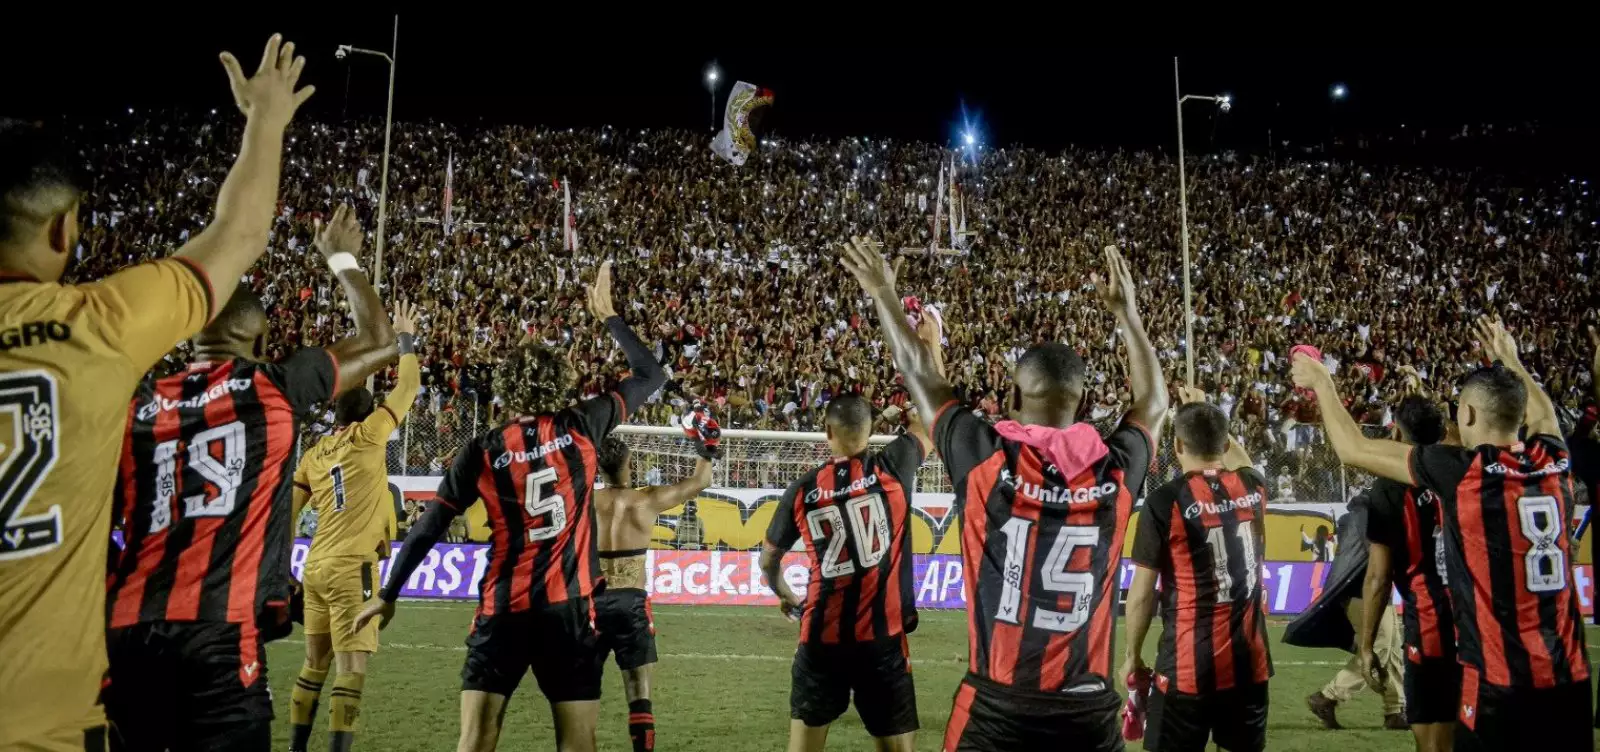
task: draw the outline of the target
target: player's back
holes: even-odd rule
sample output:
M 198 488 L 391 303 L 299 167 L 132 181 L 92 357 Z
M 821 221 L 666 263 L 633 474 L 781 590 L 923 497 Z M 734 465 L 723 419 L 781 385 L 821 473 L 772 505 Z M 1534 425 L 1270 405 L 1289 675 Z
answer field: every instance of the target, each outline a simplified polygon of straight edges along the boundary
M 106 615 L 111 629 L 156 621 L 216 621 L 254 626 L 259 618 L 284 610 L 289 594 L 289 554 L 292 535 L 290 485 L 298 431 L 297 416 L 334 393 L 336 374 L 331 357 L 322 349 L 308 348 L 280 363 L 260 363 L 242 359 L 194 363 L 180 373 L 143 385 L 128 410 L 128 424 L 116 487 L 117 513 L 126 545 L 111 572 Z
M 169 260 L 130 269 L 96 283 L 73 286 L 12 278 L 0 280 L 0 524 L 0 654 L 5 656 L 0 675 L 0 749 L 25 741 L 39 742 L 45 734 L 81 731 L 104 721 L 96 700 L 106 666 L 102 603 L 116 458 L 128 412 L 127 401 L 145 371 L 171 347 L 203 325 L 210 309 L 208 284 L 185 262 Z M 158 296 L 163 306 L 150 305 L 150 295 Z
M 608 588 L 644 588 L 644 557 L 648 550 L 657 515 L 647 502 L 645 494 L 638 489 L 606 487 L 595 489 L 593 493 L 597 525 L 597 542 L 601 564 Z
M 1440 521 L 1440 497 L 1432 491 L 1381 478 L 1375 481 L 1368 493 L 1368 538 L 1387 547 L 1390 559 L 1390 575 L 1401 596 L 1404 637 L 1408 659 L 1453 659 L 1455 655 L 1454 617 L 1446 584 L 1447 573 Z
M 969 672 L 988 681 L 1030 692 L 1053 693 L 1093 675 L 1103 684 L 1111 672 L 1111 647 L 1120 553 L 1135 494 L 1143 484 L 1152 454 L 1149 433 L 1127 419 L 1102 442 L 1089 426 L 1060 429 L 1068 456 L 1047 459 L 1041 449 L 1007 437 L 953 402 L 941 410 L 934 426 L 935 443 L 951 475 L 962 520 L 962 552 L 969 621 Z
M 1589 665 L 1576 590 L 1572 581 L 1569 537 L 1566 526 L 1575 497 L 1569 472 L 1570 456 L 1562 440 L 1542 434 L 1510 448 L 1485 445 L 1472 450 L 1434 445 L 1418 447 L 1413 452 L 1413 475 L 1441 496 L 1448 583 L 1456 619 L 1459 660 L 1491 687 L 1546 688 L 1588 681 Z
M 620 409 L 615 397 L 602 397 L 551 415 L 522 417 L 502 427 L 476 437 L 461 453 L 441 484 L 438 501 L 464 512 L 473 499 L 483 499 L 491 531 L 489 564 L 481 586 L 479 612 L 482 616 L 521 611 L 590 596 L 602 586 L 593 500 L 597 471 L 596 444 L 615 424 Z
M 1266 480 L 1251 468 L 1235 471 L 1212 469 L 1189 472 L 1148 494 L 1141 515 L 1141 535 L 1135 545 L 1134 560 L 1155 565 L 1162 583 L 1161 602 L 1164 628 L 1155 669 L 1158 675 L 1173 683 L 1177 692 L 1191 694 L 1218 692 L 1267 681 L 1272 674 L 1262 583 L 1262 564 L 1265 553 Z
M 301 457 L 296 473 L 297 482 L 305 482 L 310 494 L 308 504 L 317 512 L 318 527 L 308 555 L 308 562 L 329 557 L 360 557 L 383 559 L 389 556 L 397 525 L 392 498 L 389 492 L 386 460 L 387 436 L 370 438 L 357 422 L 321 439 Z
M 805 542 L 810 563 L 800 635 L 801 642 L 830 644 L 892 640 L 915 630 L 917 624 L 910 547 L 910 501 L 923 450 L 917 439 L 904 435 L 879 453 L 836 459 L 807 473 L 789 487 L 775 513 L 767 539 L 784 551 L 798 538 Z

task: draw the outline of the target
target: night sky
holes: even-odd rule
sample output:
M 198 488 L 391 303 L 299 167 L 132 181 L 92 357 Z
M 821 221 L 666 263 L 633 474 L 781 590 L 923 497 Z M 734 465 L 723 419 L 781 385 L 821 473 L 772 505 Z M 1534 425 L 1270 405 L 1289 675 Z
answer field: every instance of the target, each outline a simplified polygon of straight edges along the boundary
M 952 45 L 883 46 L 881 35 L 825 40 L 809 47 L 752 44 L 750 35 L 613 39 L 581 33 L 593 24 L 541 24 L 536 17 L 488 23 L 481 13 L 457 21 L 413 12 L 401 18 L 396 118 L 632 127 L 708 127 L 712 116 L 703 72 L 716 61 L 724 94 L 732 80 L 744 80 L 776 90 L 771 126 L 777 136 L 876 135 L 952 142 L 960 132 L 964 113 L 987 145 L 1166 147 L 1174 144 L 1172 56 L 1181 54 L 1186 93 L 1232 93 L 1237 103 L 1227 116 L 1193 103 L 1187 110 L 1189 148 L 1265 148 L 1267 133 L 1304 142 L 1376 128 L 1459 128 L 1464 122 L 1538 122 L 1551 139 L 1576 138 L 1591 129 L 1586 122 L 1595 64 L 1577 53 L 1472 49 L 1385 51 L 1357 50 L 1053 49 L 1020 44 L 987 48 L 969 38 Z M 29 28 L 0 31 L 0 59 L 8 72 L 0 86 L 0 114 L 41 118 L 140 108 L 229 106 L 230 102 L 216 51 L 230 48 L 251 71 L 268 33 L 280 30 L 308 56 L 306 81 L 319 86 L 311 111 L 318 118 L 382 116 L 387 70 L 381 59 L 332 56 L 339 43 L 387 50 L 391 19 L 381 15 L 334 15 L 277 23 L 236 21 L 208 23 L 164 10 L 140 15 L 122 11 L 71 24 L 69 45 Z M 1337 82 L 1348 86 L 1349 98 L 1334 103 L 1328 93 Z

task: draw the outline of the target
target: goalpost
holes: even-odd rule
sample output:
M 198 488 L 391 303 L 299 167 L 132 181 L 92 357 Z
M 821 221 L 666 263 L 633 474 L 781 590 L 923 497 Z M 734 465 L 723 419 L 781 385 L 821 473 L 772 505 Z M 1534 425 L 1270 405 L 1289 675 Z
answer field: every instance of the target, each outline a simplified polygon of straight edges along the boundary
M 824 433 L 731 429 L 723 429 L 721 442 L 725 456 L 714 464 L 713 486 L 727 488 L 785 488 L 807 471 L 828 461 L 832 456 Z M 690 476 L 698 458 L 693 443 L 676 427 L 622 425 L 613 432 L 631 449 L 634 482 L 638 484 L 671 484 Z M 917 492 L 950 492 L 950 483 L 938 456 L 929 456 L 918 471 Z M 870 440 L 871 451 L 878 451 L 896 437 L 876 434 Z

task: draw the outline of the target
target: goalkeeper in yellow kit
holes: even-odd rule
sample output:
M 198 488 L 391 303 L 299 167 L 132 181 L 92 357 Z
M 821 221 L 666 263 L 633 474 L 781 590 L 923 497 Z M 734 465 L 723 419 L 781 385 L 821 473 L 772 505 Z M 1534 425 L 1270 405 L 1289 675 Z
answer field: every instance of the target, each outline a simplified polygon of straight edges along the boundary
M 371 393 L 362 387 L 345 393 L 335 402 L 336 430 L 304 454 L 293 478 L 295 520 L 308 499 L 317 514 L 317 527 L 304 570 L 306 659 L 291 695 L 292 750 L 306 751 L 322 687 L 332 661 L 337 664 L 337 675 L 330 693 L 330 750 L 350 750 L 359 713 L 368 657 L 378 648 L 378 623 L 357 629 L 355 619 L 378 589 L 378 562 L 389 557 L 397 522 L 388 484 L 386 453 L 390 435 L 398 428 L 419 393 L 420 371 L 415 351 L 415 308 L 402 303 L 397 308 L 393 322 L 401 353 L 395 387 L 376 409 Z

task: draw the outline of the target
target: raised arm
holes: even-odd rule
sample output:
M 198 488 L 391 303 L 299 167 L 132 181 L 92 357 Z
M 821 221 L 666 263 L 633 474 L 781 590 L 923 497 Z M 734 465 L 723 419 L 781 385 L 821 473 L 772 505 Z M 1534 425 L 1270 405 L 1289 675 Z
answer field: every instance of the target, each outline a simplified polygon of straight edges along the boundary
M 373 443 L 386 443 L 390 435 L 404 422 L 420 390 L 420 367 L 415 351 L 415 344 L 417 308 L 414 304 L 402 302 L 396 305 L 393 321 L 400 356 L 396 380 L 393 388 L 380 406 L 361 422 L 359 432 L 360 440 Z
M 1484 348 L 1491 356 L 1517 375 L 1524 385 L 1527 395 L 1524 420 L 1529 436 L 1537 435 L 1562 436 L 1555 405 L 1542 387 L 1525 368 L 1521 362 L 1515 341 L 1497 318 L 1485 317 L 1480 318 L 1475 324 L 1477 335 Z
M 655 486 L 641 492 L 645 499 L 645 504 L 653 513 L 658 514 L 693 499 L 702 491 L 712 484 L 712 460 L 700 457 L 697 461 L 694 473 L 683 481 L 669 486 Z
M 1148 337 L 1136 304 L 1136 289 L 1126 261 L 1114 245 L 1104 248 L 1107 275 L 1104 282 L 1095 274 L 1096 287 L 1103 302 L 1115 318 L 1124 338 L 1128 355 L 1128 369 L 1133 397 L 1130 416 L 1150 433 L 1152 441 L 1159 445 L 1160 431 L 1168 409 L 1167 384 L 1155 350 Z
M 942 359 L 929 350 L 914 332 L 901 309 L 900 299 L 895 289 L 895 274 L 873 242 L 860 237 L 853 237 L 850 242 L 843 244 L 842 262 L 872 299 L 879 319 L 879 328 L 892 354 L 896 368 L 903 377 L 914 401 L 930 410 L 936 411 L 953 399 L 953 389 L 942 373 Z
M 587 309 L 596 319 L 604 322 L 610 334 L 624 353 L 630 367 L 630 376 L 619 384 L 618 391 L 630 413 L 644 404 L 666 381 L 666 372 L 655 360 L 652 351 L 641 341 L 616 312 L 612 304 L 611 281 L 612 262 L 606 261 L 601 264 L 594 283 L 587 288 Z
M 339 371 L 337 383 L 343 388 L 358 384 L 394 360 L 399 353 L 395 334 L 380 298 L 357 263 L 357 255 L 361 249 L 363 234 L 351 208 L 345 204 L 337 207 L 329 224 L 320 227 L 315 244 L 325 257 L 328 265 L 338 279 L 347 297 L 356 332 L 328 347 L 329 353 L 334 356 Z
M 218 308 L 231 297 L 241 277 L 265 251 L 278 197 L 284 131 L 300 105 L 314 93 L 314 87 L 295 89 L 305 61 L 294 54 L 295 45 L 276 34 L 269 39 L 257 72 L 247 80 L 231 52 L 220 53 L 236 104 L 247 119 L 236 162 L 220 187 L 213 221 L 174 254 L 200 267 L 210 281 Z
M 1303 353 L 1294 353 L 1292 363 L 1292 377 L 1297 386 L 1314 391 L 1322 416 L 1324 428 L 1329 440 L 1341 462 L 1389 479 L 1409 485 L 1413 483 L 1409 465 L 1411 446 L 1391 440 L 1366 438 L 1362 433 L 1359 426 L 1343 405 L 1334 380 L 1322 362 Z

